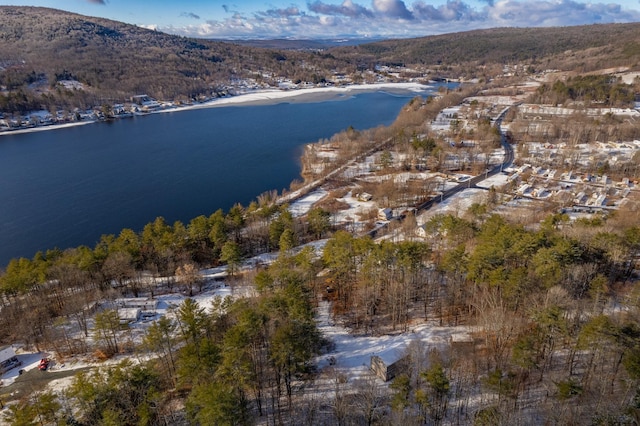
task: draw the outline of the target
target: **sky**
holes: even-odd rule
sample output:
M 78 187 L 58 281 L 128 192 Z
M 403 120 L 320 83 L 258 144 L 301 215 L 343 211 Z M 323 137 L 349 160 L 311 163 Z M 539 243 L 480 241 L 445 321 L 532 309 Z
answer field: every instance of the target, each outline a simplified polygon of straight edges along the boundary
M 193 37 L 230 39 L 253 38 L 269 39 L 278 38 L 303 39 L 323 38 L 327 39 L 346 38 L 405 38 L 497 27 L 533 27 L 566 26 L 602 23 L 640 22 L 640 0 L 615 0 L 609 2 L 566 0 L 303 0 L 66 0 L 0 0 L 0 5 L 41 6 L 61 9 L 90 16 L 103 17 L 169 33 Z

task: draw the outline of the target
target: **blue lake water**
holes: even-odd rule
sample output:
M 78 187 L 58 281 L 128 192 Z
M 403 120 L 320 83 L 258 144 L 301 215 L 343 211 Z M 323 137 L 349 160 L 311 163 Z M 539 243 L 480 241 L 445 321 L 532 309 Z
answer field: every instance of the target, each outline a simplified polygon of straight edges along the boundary
M 179 220 L 185 223 L 201 214 L 208 215 L 220 208 L 227 210 L 236 202 L 246 205 L 264 191 L 287 188 L 300 174 L 299 158 L 304 144 L 326 138 L 350 126 L 360 130 L 390 124 L 415 93 L 397 94 L 369 92 L 338 100 L 309 103 L 284 103 L 262 106 L 229 106 L 149 115 L 57 130 L 0 136 L 0 268 L 14 257 L 32 257 L 37 251 L 86 245 L 93 247 L 102 234 L 118 234 L 123 227 L 138 230 L 161 215 L 170 223 Z

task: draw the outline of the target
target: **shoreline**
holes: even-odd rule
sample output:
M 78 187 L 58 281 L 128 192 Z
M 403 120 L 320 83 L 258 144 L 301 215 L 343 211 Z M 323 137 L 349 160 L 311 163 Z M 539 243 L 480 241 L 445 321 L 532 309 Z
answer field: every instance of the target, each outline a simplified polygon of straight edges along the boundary
M 201 103 L 189 105 L 172 107 L 165 109 L 144 113 L 134 114 L 139 116 L 162 113 L 181 112 L 196 109 L 225 107 L 230 106 L 260 106 L 275 105 L 281 103 L 309 103 L 331 101 L 338 101 L 346 97 L 365 92 L 384 91 L 391 93 L 405 93 L 410 92 L 419 93 L 434 87 L 434 84 L 425 84 L 413 82 L 405 83 L 384 83 L 362 84 L 334 87 L 336 86 L 284 90 L 286 89 L 265 89 L 250 91 L 227 97 L 214 99 Z M 0 136 L 20 134 L 60 129 L 102 122 L 104 120 L 87 120 L 69 123 L 45 125 L 34 127 L 0 131 Z M 127 118 L 132 116 L 117 117 L 114 119 Z
M 386 90 L 390 92 L 394 89 L 401 93 L 412 92 L 418 93 L 434 87 L 431 85 L 426 85 L 419 83 L 377 83 L 373 84 L 366 84 L 352 85 L 337 87 L 333 86 L 302 89 L 284 90 L 279 89 L 269 90 L 262 90 L 240 94 L 232 97 L 215 99 L 193 107 L 205 108 L 223 106 L 227 106 L 236 104 L 269 105 L 285 102 L 296 103 L 310 103 L 331 100 L 338 100 L 346 95 L 353 95 L 359 93 Z

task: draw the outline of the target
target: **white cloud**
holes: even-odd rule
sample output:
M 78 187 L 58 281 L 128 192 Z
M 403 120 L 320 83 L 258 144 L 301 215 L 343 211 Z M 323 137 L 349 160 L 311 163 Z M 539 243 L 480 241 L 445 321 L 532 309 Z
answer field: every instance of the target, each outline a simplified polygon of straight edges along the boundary
M 373 17 L 373 13 L 368 9 L 360 5 L 354 4 L 352 0 L 344 0 L 341 5 L 334 5 L 325 3 L 321 1 L 317 1 L 308 4 L 308 8 L 312 12 L 323 15 L 338 16 L 345 16 L 353 18 L 369 18 Z
M 436 7 L 426 4 L 422 1 L 418 1 L 413 4 L 414 15 L 419 21 L 476 21 L 486 19 L 486 12 L 476 10 L 467 4 L 458 0 L 454 1 L 448 1 L 443 5 Z
M 377 13 L 382 15 L 386 17 L 394 18 L 398 18 L 408 20 L 412 19 L 413 15 L 411 13 L 407 8 L 405 4 L 402 0 L 373 0 L 373 8 Z
M 496 26 L 560 26 L 599 23 L 632 22 L 640 20 L 640 13 L 635 10 L 623 9 L 620 5 L 599 3 L 583 3 L 570 0 L 529 2 L 509 0 L 496 1 L 493 6 L 489 8 L 487 22 L 495 23 Z
M 299 38 L 362 37 L 369 35 L 384 37 L 411 37 L 497 27 L 565 26 L 596 23 L 629 22 L 640 22 L 640 12 L 614 3 L 585 3 L 573 0 L 479 0 L 480 6 L 475 7 L 463 0 L 449 0 L 437 6 L 426 0 L 371 0 L 370 7 L 360 5 L 351 0 L 334 1 L 330 0 L 308 0 L 306 7 L 293 5 L 286 8 L 273 8 L 245 16 L 236 12 L 230 17 L 220 20 L 208 20 L 206 24 L 159 28 L 167 32 L 191 36 L 218 38 L 271 38 L 284 37 Z M 228 6 L 224 11 L 231 12 Z

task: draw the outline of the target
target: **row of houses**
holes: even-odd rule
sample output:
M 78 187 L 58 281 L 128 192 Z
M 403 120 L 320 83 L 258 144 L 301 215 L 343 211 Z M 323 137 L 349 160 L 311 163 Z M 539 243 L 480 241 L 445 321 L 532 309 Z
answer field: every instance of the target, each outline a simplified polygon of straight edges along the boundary
M 27 115 L 19 116 L 7 116 L 0 114 L 0 131 L 7 131 L 59 124 L 70 123 L 82 121 L 98 121 L 113 117 L 114 118 L 130 116 L 134 114 L 147 113 L 164 109 L 171 108 L 177 106 L 172 102 L 160 102 L 147 95 L 138 95 L 131 97 L 130 102 L 123 104 L 117 104 L 106 106 L 101 106 L 86 110 L 82 110 L 78 108 L 71 111 L 58 111 L 52 112 L 44 110 L 40 111 L 34 111 Z

